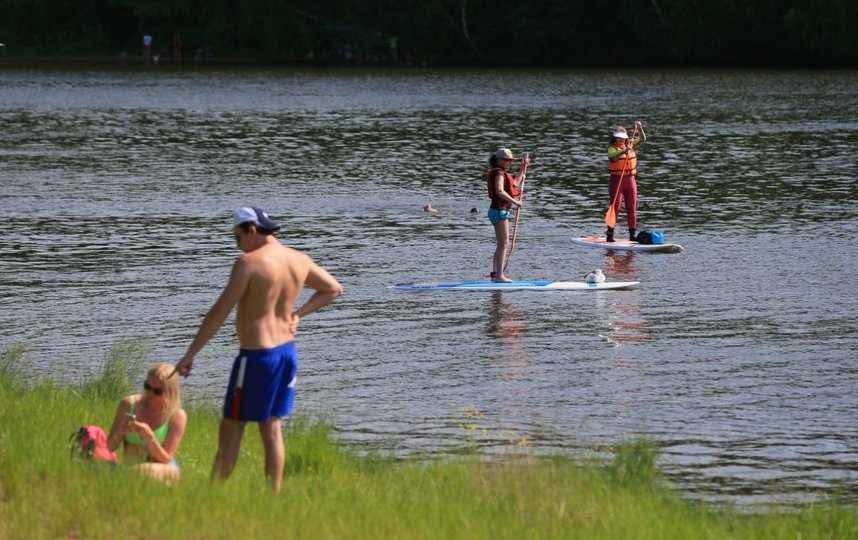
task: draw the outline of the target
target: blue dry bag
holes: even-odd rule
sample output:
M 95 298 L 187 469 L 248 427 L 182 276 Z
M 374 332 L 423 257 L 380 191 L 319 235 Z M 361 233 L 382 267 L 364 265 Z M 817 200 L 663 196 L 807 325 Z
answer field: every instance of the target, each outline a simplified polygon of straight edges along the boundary
M 636 237 L 636 241 L 640 244 L 664 244 L 664 234 L 660 231 L 653 231 L 643 230 L 638 233 Z
M 652 244 L 664 244 L 664 234 L 660 231 L 655 230 L 657 231 L 652 231 Z

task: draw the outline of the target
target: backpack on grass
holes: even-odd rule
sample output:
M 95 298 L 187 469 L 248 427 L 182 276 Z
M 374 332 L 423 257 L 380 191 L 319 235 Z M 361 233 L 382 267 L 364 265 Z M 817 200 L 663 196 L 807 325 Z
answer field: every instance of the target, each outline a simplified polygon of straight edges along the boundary
M 116 454 L 108 450 L 107 440 L 107 436 L 101 427 L 93 425 L 86 425 L 73 432 L 69 439 L 71 446 L 70 452 L 72 458 L 77 458 L 94 461 L 104 461 L 116 463 L 117 459 Z

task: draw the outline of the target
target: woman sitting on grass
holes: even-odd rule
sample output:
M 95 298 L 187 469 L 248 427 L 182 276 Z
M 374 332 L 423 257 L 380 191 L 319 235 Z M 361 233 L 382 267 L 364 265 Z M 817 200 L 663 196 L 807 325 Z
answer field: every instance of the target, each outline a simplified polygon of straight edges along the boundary
M 175 371 L 171 364 L 162 363 L 150 369 L 143 384 L 144 392 L 124 397 L 119 401 L 108 439 L 108 447 L 110 451 L 117 451 L 121 442 L 124 452 L 124 463 L 133 465 L 146 475 L 171 484 L 178 482 L 180 475 L 179 467 L 174 457 L 183 437 L 188 417 L 181 407 L 179 376 L 169 376 Z

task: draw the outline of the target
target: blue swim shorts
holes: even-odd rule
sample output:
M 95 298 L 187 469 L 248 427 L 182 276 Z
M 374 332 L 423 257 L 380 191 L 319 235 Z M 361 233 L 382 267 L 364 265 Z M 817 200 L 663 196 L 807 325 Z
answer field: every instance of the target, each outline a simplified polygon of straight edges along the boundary
M 291 413 L 294 401 L 295 385 L 298 367 L 298 357 L 294 342 L 289 342 L 274 348 L 259 350 L 251 350 L 241 349 L 234 362 L 225 399 L 223 412 L 224 418 L 243 421 L 266 422 L 272 417 L 284 417 Z
M 490 208 L 487 213 L 487 214 L 492 225 L 494 225 L 503 220 L 509 220 L 509 210 L 501 210 Z

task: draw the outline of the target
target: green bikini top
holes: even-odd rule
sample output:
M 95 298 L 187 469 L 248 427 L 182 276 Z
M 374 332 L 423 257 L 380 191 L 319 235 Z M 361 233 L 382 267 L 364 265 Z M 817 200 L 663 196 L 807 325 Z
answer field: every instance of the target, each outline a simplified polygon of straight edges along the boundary
M 159 443 L 163 445 L 169 430 L 169 417 L 162 425 L 153 431 L 155 436 Z M 136 432 L 131 432 L 124 435 L 124 440 L 128 443 L 134 445 L 142 446 L 146 445 L 146 441 Z M 132 395 L 129 414 L 134 414 L 136 395 Z

